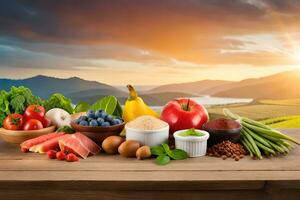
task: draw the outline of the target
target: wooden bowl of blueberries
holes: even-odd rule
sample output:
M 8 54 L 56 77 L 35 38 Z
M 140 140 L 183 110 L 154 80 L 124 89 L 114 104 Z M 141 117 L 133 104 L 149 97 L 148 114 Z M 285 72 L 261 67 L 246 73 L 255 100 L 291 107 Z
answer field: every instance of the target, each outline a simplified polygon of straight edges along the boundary
M 104 139 L 110 136 L 115 135 L 119 135 L 122 131 L 125 125 L 124 121 L 121 118 L 113 116 L 108 114 L 103 110 L 99 110 L 95 111 L 91 110 L 89 110 L 86 112 L 78 113 L 74 115 L 73 114 L 73 119 L 71 123 L 71 127 L 78 132 L 80 132 L 84 134 L 96 142 L 96 143 L 101 144 Z

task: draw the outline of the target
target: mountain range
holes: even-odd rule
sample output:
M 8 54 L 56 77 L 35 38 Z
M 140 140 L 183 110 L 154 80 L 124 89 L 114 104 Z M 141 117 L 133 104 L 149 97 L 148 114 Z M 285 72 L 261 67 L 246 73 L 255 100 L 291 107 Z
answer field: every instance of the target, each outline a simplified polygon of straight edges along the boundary
M 250 98 L 257 99 L 277 99 L 300 98 L 300 71 L 288 71 L 269 76 L 251 79 L 247 79 L 240 81 L 205 80 L 194 82 L 163 85 L 146 91 L 138 91 L 144 100 L 152 105 L 162 105 L 171 99 L 178 97 L 182 97 L 208 95 L 222 97 Z M 118 97 L 123 104 L 127 98 L 128 93 L 113 86 L 94 81 L 90 81 L 75 77 L 64 79 L 39 75 L 31 78 L 17 80 L 11 79 L 0 79 L 0 89 L 9 90 L 11 86 L 24 86 L 30 88 L 34 94 L 47 99 L 52 93 L 59 92 L 70 98 L 72 98 L 73 102 L 84 101 L 91 103 L 106 95 L 114 95 Z

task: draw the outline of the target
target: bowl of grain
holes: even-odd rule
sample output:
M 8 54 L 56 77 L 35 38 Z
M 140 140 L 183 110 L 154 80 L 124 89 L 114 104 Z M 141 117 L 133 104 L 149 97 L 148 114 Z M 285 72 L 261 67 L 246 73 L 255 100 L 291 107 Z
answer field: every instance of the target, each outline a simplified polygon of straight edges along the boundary
M 168 142 L 169 130 L 169 125 L 165 122 L 159 119 L 149 115 L 143 115 L 129 122 L 125 125 L 126 135 L 126 140 L 134 140 L 139 141 L 142 145 L 153 146 L 159 145 L 163 143 L 167 143 Z

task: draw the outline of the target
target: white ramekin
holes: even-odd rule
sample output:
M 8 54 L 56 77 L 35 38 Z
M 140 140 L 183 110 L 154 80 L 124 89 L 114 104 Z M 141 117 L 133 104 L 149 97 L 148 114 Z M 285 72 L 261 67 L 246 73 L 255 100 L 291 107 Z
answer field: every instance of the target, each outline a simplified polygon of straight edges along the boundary
M 153 146 L 159 145 L 163 143 L 167 143 L 168 142 L 169 132 L 169 125 L 161 129 L 155 130 L 142 130 L 131 128 L 125 125 L 126 135 L 126 140 L 134 140 L 139 141 L 142 145 Z
M 204 134 L 204 136 L 180 136 L 179 134 L 188 130 L 182 130 L 174 132 L 175 144 L 176 149 L 181 149 L 187 152 L 188 156 L 191 157 L 198 157 L 203 156 L 206 154 L 207 146 L 207 141 L 209 137 L 209 133 L 205 131 L 201 130 L 196 130 L 196 131 Z

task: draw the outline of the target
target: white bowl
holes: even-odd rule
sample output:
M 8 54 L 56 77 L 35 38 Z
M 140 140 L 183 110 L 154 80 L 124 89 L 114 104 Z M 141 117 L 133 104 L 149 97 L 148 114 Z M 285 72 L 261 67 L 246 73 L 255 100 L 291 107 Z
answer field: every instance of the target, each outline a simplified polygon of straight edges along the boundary
M 163 143 L 167 143 L 168 142 L 169 132 L 169 125 L 161 129 L 155 130 L 145 130 L 135 129 L 127 126 L 127 124 L 125 125 L 126 135 L 126 140 L 134 140 L 139 141 L 142 145 L 153 146 L 159 145 Z
M 203 136 L 180 136 L 179 134 L 188 130 L 182 130 L 174 132 L 175 144 L 176 149 L 181 149 L 187 152 L 188 156 L 191 157 L 198 157 L 206 155 L 207 145 L 207 141 L 209 137 L 209 133 L 205 131 L 201 130 L 196 130 L 197 132 L 202 133 L 205 135 Z

